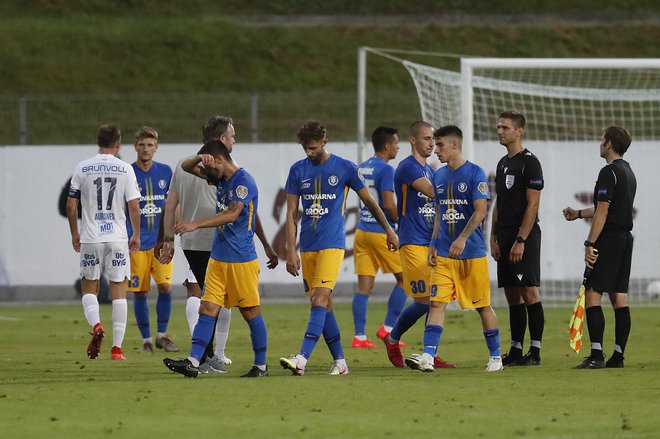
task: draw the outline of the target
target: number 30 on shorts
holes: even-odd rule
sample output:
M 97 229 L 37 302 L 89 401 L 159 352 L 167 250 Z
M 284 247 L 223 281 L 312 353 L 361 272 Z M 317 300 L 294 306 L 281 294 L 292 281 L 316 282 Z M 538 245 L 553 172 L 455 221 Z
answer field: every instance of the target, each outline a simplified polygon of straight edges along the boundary
M 417 281 L 410 281 L 411 291 L 412 294 L 426 293 L 426 285 L 424 280 L 419 280 Z

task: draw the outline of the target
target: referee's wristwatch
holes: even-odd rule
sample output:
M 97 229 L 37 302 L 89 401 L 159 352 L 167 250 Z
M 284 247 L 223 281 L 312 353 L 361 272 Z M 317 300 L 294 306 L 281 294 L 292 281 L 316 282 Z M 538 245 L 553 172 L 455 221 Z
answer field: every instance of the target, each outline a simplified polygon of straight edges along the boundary
M 590 240 L 585 240 L 584 242 L 584 246 L 587 247 L 594 247 L 594 242 L 588 241 Z
M 522 244 L 526 243 L 527 240 L 524 238 L 520 236 L 517 236 L 516 239 L 516 243 L 524 243 Z

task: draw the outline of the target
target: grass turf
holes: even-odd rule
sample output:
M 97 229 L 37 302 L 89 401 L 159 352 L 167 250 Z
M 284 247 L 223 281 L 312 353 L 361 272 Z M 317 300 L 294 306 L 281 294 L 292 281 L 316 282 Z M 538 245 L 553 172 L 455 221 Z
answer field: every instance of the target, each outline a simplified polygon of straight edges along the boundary
M 308 318 L 308 305 L 264 304 L 263 310 L 269 333 L 268 361 L 271 375 L 265 379 L 247 380 L 238 377 L 250 368 L 252 357 L 247 326 L 238 312 L 234 311 L 227 353 L 235 362 L 227 375 L 187 379 L 171 373 L 162 365 L 163 351 L 149 354 L 137 353 L 141 340 L 131 312 L 124 347 L 128 362 L 114 362 L 109 359 L 111 338 L 110 307 L 102 304 L 101 314 L 107 333 L 99 360 L 87 360 L 85 351 L 89 338 L 81 306 L 3 306 L 0 310 L 3 355 L 0 359 L 0 423 L 3 437 L 79 437 L 119 435 L 129 437 L 220 435 L 224 437 L 275 437 L 294 434 L 298 437 L 390 437 L 414 435 L 449 437 L 654 437 L 660 428 L 658 392 L 660 388 L 657 308 L 633 308 L 633 326 L 624 369 L 585 371 L 572 369 L 583 357 L 570 352 L 565 331 L 570 313 L 569 308 L 547 308 L 542 367 L 512 368 L 491 375 L 482 372 L 488 356 L 476 313 L 455 311 L 449 312 L 439 354 L 459 367 L 428 374 L 390 367 L 384 348 L 369 350 L 350 349 L 352 323 L 349 303 L 336 306 L 351 374 L 339 377 L 327 376 L 332 361 L 322 340 L 302 377 L 294 377 L 278 365 L 278 357 L 297 352 Z M 183 350 L 175 356 L 186 356 L 190 341 L 182 305 L 175 305 L 169 333 Z M 421 321 L 403 339 L 411 346 L 403 354 L 421 351 Z M 386 306 L 376 302 L 371 305 L 368 333 L 373 337 Z M 612 309 L 604 308 L 608 326 L 605 338 L 606 354 L 611 352 L 614 327 Z M 498 308 L 504 348 L 508 342 L 508 312 Z

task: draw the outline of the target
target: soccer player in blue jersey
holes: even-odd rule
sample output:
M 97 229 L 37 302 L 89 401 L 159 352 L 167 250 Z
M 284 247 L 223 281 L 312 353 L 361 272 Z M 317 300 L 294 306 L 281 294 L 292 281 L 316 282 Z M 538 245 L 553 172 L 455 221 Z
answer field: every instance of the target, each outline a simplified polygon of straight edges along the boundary
M 391 363 L 396 367 L 405 367 L 405 361 L 400 349 L 400 338 L 420 317 L 428 315 L 430 288 L 429 290 L 430 268 L 427 263 L 428 248 L 432 233 L 435 214 L 433 203 L 434 194 L 432 180 L 434 171 L 425 161 L 431 156 L 434 147 L 433 128 L 427 121 L 415 121 L 409 128 L 409 139 L 411 146 L 411 155 L 402 161 L 398 166 L 394 176 L 399 222 L 398 230 L 405 291 L 407 295 L 413 297 L 413 303 L 404 309 L 398 317 L 390 334 L 383 339 Z M 436 357 L 436 367 L 456 367 Z
M 400 257 L 398 251 L 394 252 L 388 249 L 385 232 L 364 204 L 360 203 L 359 220 L 354 241 L 355 272 L 358 277 L 358 287 L 353 299 L 352 306 L 355 333 L 351 347 L 356 348 L 373 348 L 377 347 L 366 337 L 367 305 L 373 288 L 376 274 L 379 269 L 384 273 L 393 273 L 397 283 L 389 296 L 387 313 L 383 324 L 377 332 L 377 336 L 382 339 L 392 330 L 393 325 L 405 304 L 407 297 L 403 289 L 403 278 Z M 382 126 L 376 128 L 372 134 L 372 142 L 375 155 L 357 167 L 358 171 L 373 198 L 378 201 L 379 206 L 386 215 L 392 229 L 398 220 L 393 178 L 395 170 L 387 163 L 396 157 L 399 149 L 399 141 L 396 129 Z
M 249 326 L 254 356 L 254 366 L 240 377 L 252 378 L 269 376 L 266 364 L 267 330 L 261 311 L 258 284 L 260 271 L 254 244 L 254 235 L 258 202 L 258 191 L 253 177 L 233 162 L 226 146 L 217 139 L 206 143 L 198 155 L 182 162 L 183 169 L 199 177 L 216 183 L 217 191 L 218 215 L 208 218 L 179 222 L 175 227 L 175 233 L 182 234 L 202 228 L 216 228 L 215 237 L 205 279 L 205 292 L 202 297 L 198 321 L 194 329 L 189 357 L 183 360 L 163 359 L 164 364 L 171 370 L 189 377 L 198 377 L 199 363 L 213 334 L 217 316 L 222 308 L 237 306 Z M 201 162 L 205 167 L 198 167 Z
M 140 234 L 141 244 L 140 251 L 131 255 L 131 275 L 127 290 L 134 293 L 134 312 L 138 327 L 143 339 L 142 352 L 153 352 L 154 345 L 150 330 L 149 306 L 147 300 L 147 295 L 150 289 L 152 275 L 157 285 L 158 295 L 156 307 L 157 315 L 157 328 L 156 347 L 172 352 L 177 352 L 178 348 L 166 334 L 167 326 L 171 315 L 172 301 L 170 292 L 173 267 L 172 262 L 163 265 L 158 259 L 157 242 L 166 198 L 172 175 L 172 170 L 169 165 L 154 161 L 153 158 L 158 148 L 158 134 L 156 130 L 145 125 L 135 133 L 135 150 L 138 158 L 132 165 L 136 175 L 141 194 L 140 203 Z M 133 229 L 129 220 L 126 226 L 131 237 Z
M 330 153 L 324 148 L 327 143 L 326 129 L 320 122 L 309 120 L 298 131 L 298 141 L 302 146 L 307 158 L 294 163 L 290 169 L 285 188 L 287 195 L 286 233 L 287 239 L 287 271 L 294 276 L 298 276 L 302 265 L 303 282 L 306 293 L 310 298 L 311 307 L 310 316 L 301 348 L 298 355 L 280 358 L 280 364 L 295 375 L 303 375 L 308 360 L 322 334 L 335 361 L 330 371 L 330 375 L 346 375 L 348 371 L 340 339 L 340 331 L 333 311 L 331 294 L 337 279 L 345 251 L 345 206 L 349 188 L 353 189 L 386 233 L 388 248 L 395 250 L 398 246 L 398 239 L 380 208 L 359 176 L 357 167 L 354 163 Z M 296 252 L 297 225 L 295 221 L 302 201 L 302 216 L 300 240 L 301 257 Z
M 436 213 L 432 238 L 428 251 L 428 263 L 432 268 L 430 283 L 430 310 L 423 338 L 424 350 L 422 354 L 406 357 L 405 361 L 409 367 L 426 372 L 434 372 L 434 360 L 444 325 L 446 306 L 456 299 L 462 309 L 471 308 L 476 309 L 482 321 L 483 332 L 489 352 L 489 359 L 485 372 L 493 372 L 503 370 L 497 317 L 490 304 L 490 282 L 482 223 L 487 213 L 487 201 L 490 197 L 487 175 L 483 169 L 462 157 L 462 131 L 456 126 L 450 125 L 437 129 L 434 133 L 436 153 L 440 161 L 448 165 L 436 170 L 433 180 Z

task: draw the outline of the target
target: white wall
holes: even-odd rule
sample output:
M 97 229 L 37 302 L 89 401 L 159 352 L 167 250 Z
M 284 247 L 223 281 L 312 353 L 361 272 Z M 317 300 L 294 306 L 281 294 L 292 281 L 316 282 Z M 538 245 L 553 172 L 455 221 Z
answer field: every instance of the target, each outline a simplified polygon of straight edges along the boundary
M 0 208 L 0 286 L 47 285 L 70 285 L 78 275 L 78 255 L 72 250 L 67 220 L 58 214 L 57 204 L 60 191 L 78 162 L 96 153 L 96 146 L 12 146 L 0 148 L 0 193 L 2 197 Z M 560 214 L 564 206 L 587 207 L 575 200 L 575 194 L 581 192 L 591 193 L 598 171 L 605 164 L 598 156 L 598 141 L 573 143 L 535 143 L 527 146 L 541 159 L 547 187 L 542 192 L 540 217 L 543 234 L 542 255 L 542 275 L 544 279 L 578 279 L 582 271 L 582 244 L 588 232 L 588 224 L 582 221 L 567 223 Z M 656 232 L 660 206 L 653 194 L 659 186 L 655 169 L 660 160 L 660 150 L 653 143 L 634 143 L 626 157 L 630 161 L 638 177 L 637 212 L 634 232 L 636 236 L 633 277 L 658 278 L 658 264 L 660 260 L 660 237 Z M 233 157 L 255 177 L 260 191 L 259 214 L 267 234 L 272 241 L 283 225 L 286 206 L 282 204 L 278 216 L 273 209 L 277 192 L 284 187 L 290 164 L 304 157 L 301 147 L 293 143 L 278 144 L 236 144 Z M 475 149 L 476 162 L 492 174 L 498 161 L 506 150 L 495 143 L 476 143 Z M 195 153 L 200 145 L 165 144 L 160 146 L 155 159 L 174 166 L 180 158 Z M 299 283 L 301 278 L 291 278 L 282 262 L 273 272 L 262 265 L 262 283 Z M 333 143 L 327 148 L 332 152 L 353 160 L 357 160 L 357 149 L 353 143 Z M 175 260 L 175 282 L 183 281 L 186 271 L 182 252 L 178 251 Z M 340 281 L 353 282 L 353 258 L 347 258 L 340 274 Z M 122 146 L 121 156 L 131 163 L 136 157 L 131 144 Z M 402 141 L 399 160 L 409 155 L 409 146 Z M 350 213 L 347 219 L 347 229 L 354 229 L 357 217 Z M 357 207 L 357 196 L 350 194 L 348 209 Z M 352 250 L 352 234 L 347 237 L 347 249 Z M 496 272 L 491 260 L 491 277 Z

